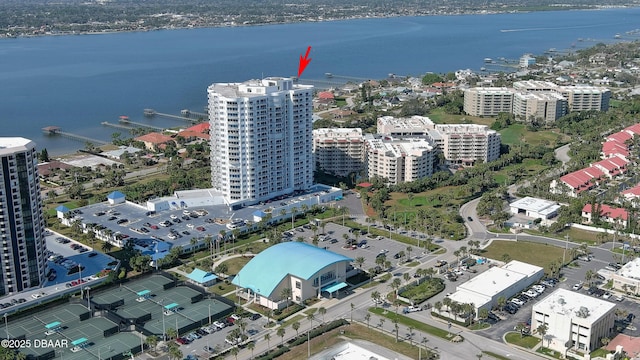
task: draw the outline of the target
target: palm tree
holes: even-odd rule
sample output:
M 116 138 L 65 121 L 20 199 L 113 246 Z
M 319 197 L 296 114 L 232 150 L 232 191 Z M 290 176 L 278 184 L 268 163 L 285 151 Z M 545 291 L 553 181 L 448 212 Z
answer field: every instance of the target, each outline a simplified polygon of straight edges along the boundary
M 280 294 L 280 295 L 282 299 L 287 301 L 286 308 L 288 311 L 289 299 L 292 294 L 292 289 L 287 287 L 288 288 L 283 288 Z
M 518 323 L 515 328 L 515 330 L 520 332 L 521 338 L 525 337 L 524 336 L 524 333 L 526 329 L 526 325 L 523 323 Z
M 360 256 L 355 259 L 356 266 L 357 264 L 359 268 L 362 269 L 362 267 L 365 261 L 366 261 L 364 257 Z
M 299 329 L 301 325 L 297 320 L 296 322 L 292 323 L 292 327 L 296 332 L 296 337 L 298 337 L 299 333 Z
M 150 335 L 145 339 L 145 343 L 151 348 L 152 348 L 155 352 L 158 341 L 158 337 L 154 335 Z
M 392 321 L 394 324 L 394 328 L 396 336 L 396 344 L 398 341 L 399 333 L 399 329 L 398 320 L 396 316 Z
M 318 312 L 322 317 L 322 322 L 324 325 L 324 315 L 326 314 L 327 310 L 325 307 L 320 307 L 318 308 Z
M 405 283 L 409 283 L 409 282 L 411 279 L 411 275 L 407 272 L 403 274 L 403 278 L 405 281 Z
M 439 314 L 443 306 L 443 303 L 440 301 L 436 301 L 434 304 L 434 308 L 436 309 Z
M 401 282 L 399 278 L 393 278 L 395 279 L 391 282 L 390 286 L 394 291 L 396 299 L 398 295 L 398 291 L 401 285 Z
M 297 207 L 292 207 L 290 211 L 291 213 L 292 230 L 295 226 L 294 221 L 295 221 L 295 217 L 297 213 L 298 209 Z
M 264 335 L 264 340 L 266 340 L 268 344 L 268 347 L 267 352 L 271 351 L 270 350 L 270 334 L 268 333 Z
M 506 298 L 504 296 L 500 296 L 497 300 L 497 304 L 499 309 L 502 310 L 506 304 Z
M 281 346 L 283 346 L 283 340 L 285 333 L 286 332 L 284 327 L 280 327 L 277 331 L 277 335 L 281 337 Z
M 234 355 L 235 359 L 237 360 L 237 355 L 238 357 L 239 350 L 237 346 L 235 346 L 231 348 L 230 351 L 231 354 Z
M 166 334 L 169 340 L 170 339 L 177 338 L 178 333 L 176 332 L 178 331 L 172 328 L 170 328 L 166 330 Z
M 369 330 L 370 326 L 369 324 L 371 317 L 370 313 L 367 313 L 364 318 L 367 323 L 367 327 Z
M 591 269 L 589 269 L 585 274 L 585 278 L 590 288 L 592 284 L 591 280 L 595 277 L 595 272 Z
M 414 328 L 413 326 L 409 326 L 407 327 L 408 333 L 408 338 L 409 336 L 411 347 L 413 344 L 412 345 L 413 336 L 413 332 Z
M 175 346 L 177 347 L 169 347 L 169 349 L 168 354 L 170 359 L 181 359 L 183 356 L 183 354 L 179 348 L 179 347 Z
M 247 348 L 251 351 L 251 359 L 252 359 L 254 355 L 255 344 L 256 343 L 252 341 L 247 344 Z
M 375 304 L 376 304 L 376 308 L 377 308 L 381 295 L 378 291 L 374 291 L 371 293 L 371 297 Z
M 406 250 L 407 254 L 407 260 L 408 262 L 411 258 L 411 254 L 412 250 L 413 250 L 411 246 L 407 246 Z
M 102 246 L 102 248 L 103 252 L 107 253 L 111 251 L 113 249 L 114 245 L 109 242 L 105 241 Z
M 544 340 L 545 336 L 547 333 L 548 329 L 547 325 L 543 324 L 540 324 L 537 328 L 536 330 L 538 334 L 540 334 L 542 340 Z M 547 348 L 549 345 L 548 343 L 548 345 Z M 549 341 L 550 343 L 550 340 Z

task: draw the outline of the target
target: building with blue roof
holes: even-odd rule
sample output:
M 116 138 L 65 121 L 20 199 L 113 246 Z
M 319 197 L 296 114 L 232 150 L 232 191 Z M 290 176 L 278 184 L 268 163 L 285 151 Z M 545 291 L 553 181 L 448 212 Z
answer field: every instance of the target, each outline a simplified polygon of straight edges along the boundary
M 107 199 L 110 205 L 113 205 L 125 202 L 126 198 L 125 194 L 122 193 L 118 191 L 115 191 L 107 195 Z
M 270 247 L 258 254 L 242 268 L 232 281 L 233 284 L 246 290 L 242 292 L 242 296 L 263 306 L 273 309 L 282 309 L 288 304 L 289 300 L 300 303 L 309 298 L 323 294 L 331 296 L 337 291 L 348 286 L 346 282 L 347 274 L 353 259 L 306 243 L 298 242 L 285 242 Z M 291 289 L 291 299 L 283 298 L 283 289 Z
M 191 283 L 205 287 L 211 286 L 217 281 L 218 277 L 212 273 L 201 270 L 202 269 L 195 268 L 191 273 L 187 275 L 187 277 Z

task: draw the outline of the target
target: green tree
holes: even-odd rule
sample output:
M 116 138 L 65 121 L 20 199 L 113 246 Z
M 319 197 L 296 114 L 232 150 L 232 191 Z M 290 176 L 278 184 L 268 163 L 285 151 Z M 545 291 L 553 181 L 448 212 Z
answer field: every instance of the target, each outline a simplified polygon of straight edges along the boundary
M 296 321 L 293 324 L 292 322 L 292 327 L 296 332 L 296 337 L 298 337 L 299 333 L 299 329 L 301 325 L 300 322 Z
M 318 314 L 322 316 L 322 322 L 324 325 L 324 317 L 327 311 L 328 310 L 324 307 L 319 307 L 318 310 Z
M 367 323 L 367 327 L 368 329 L 370 328 L 370 324 L 369 324 L 371 317 L 370 313 L 367 313 L 364 318 Z
M 285 333 L 286 332 L 284 327 L 280 327 L 277 331 L 277 335 L 281 337 L 281 346 L 283 346 L 283 341 Z
M 158 337 L 155 335 L 151 335 L 146 337 L 145 342 L 148 346 L 149 347 L 153 349 L 155 352 L 158 341 Z
M 267 352 L 271 351 L 270 350 L 270 334 L 268 333 L 264 335 L 264 340 L 266 340 L 268 344 Z
M 253 359 L 254 356 L 255 342 L 252 341 L 247 344 L 247 348 L 251 351 L 251 358 L 249 359 Z
M 361 257 L 357 257 L 355 260 L 356 265 L 361 269 L 362 269 L 362 267 L 365 262 L 366 261 L 364 257 L 360 256 Z
M 547 325 L 543 324 L 540 324 L 537 328 L 536 330 L 537 332 L 540 336 L 543 341 L 545 340 L 545 336 L 547 333 L 548 329 Z M 549 346 L 550 340 L 548 340 L 549 344 L 548 342 L 547 347 Z
M 289 301 L 290 297 L 291 299 L 292 293 L 292 289 L 288 287 L 287 288 L 283 288 L 280 295 L 282 300 L 286 300 L 287 301 L 286 308 L 288 311 Z

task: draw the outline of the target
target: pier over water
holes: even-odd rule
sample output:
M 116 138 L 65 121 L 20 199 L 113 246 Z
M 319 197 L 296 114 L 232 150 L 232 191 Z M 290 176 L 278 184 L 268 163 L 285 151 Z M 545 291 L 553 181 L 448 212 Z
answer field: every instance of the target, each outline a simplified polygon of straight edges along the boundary
M 60 127 L 56 126 L 48 126 L 41 129 L 45 134 L 53 136 L 53 135 L 57 135 L 71 139 L 84 142 L 88 142 L 92 143 L 96 145 L 106 145 L 110 143 L 104 141 L 83 136 L 67 132 L 62 131 Z

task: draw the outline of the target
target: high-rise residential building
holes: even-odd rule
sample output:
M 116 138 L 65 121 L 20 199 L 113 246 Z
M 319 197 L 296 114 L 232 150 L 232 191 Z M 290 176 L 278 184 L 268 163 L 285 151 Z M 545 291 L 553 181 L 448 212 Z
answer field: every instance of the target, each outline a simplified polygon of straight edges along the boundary
M 375 138 L 371 135 L 366 135 L 367 157 L 367 165 L 368 177 L 380 177 L 386 179 L 389 184 L 396 184 L 413 181 L 433 175 L 434 149 L 426 139 L 415 138 L 395 139 L 389 137 L 379 138 Z
M 16 137 L 5 137 L 0 139 L 0 230 L 1 246 L 0 295 L 15 293 L 30 288 L 42 286 L 45 280 L 46 268 L 44 229 L 45 225 L 37 165 L 37 155 L 34 142 L 24 138 Z
M 464 90 L 464 112 L 472 116 L 495 116 L 501 113 L 512 113 L 514 91 L 512 89 L 504 87 L 475 87 Z
M 587 85 L 560 86 L 549 81 L 528 80 L 513 82 L 513 88 L 478 87 L 466 89 L 464 93 L 464 112 L 473 116 L 495 116 L 502 112 L 515 114 L 517 120 L 529 122 L 532 118 L 541 119 L 545 122 L 552 122 L 572 111 L 586 111 L 590 110 L 601 111 L 608 111 L 611 94 L 610 89 Z
M 313 130 L 313 152 L 317 169 L 327 173 L 345 177 L 352 173 L 357 173 L 363 170 L 366 155 L 365 150 L 364 139 L 361 128 L 325 128 Z
M 435 131 L 429 134 L 437 134 L 439 138 L 432 138 L 444 155 L 444 158 L 450 163 L 471 165 L 477 161 L 486 162 L 497 160 L 500 155 L 501 135 L 497 132 L 490 129 L 485 125 L 471 124 L 439 124 L 435 126 Z
M 390 116 L 384 116 L 377 119 L 377 133 L 386 136 L 409 138 L 424 138 L 430 141 L 432 146 L 443 154 L 448 163 L 455 164 L 472 164 L 477 161 L 487 162 L 499 159 L 501 141 L 500 134 L 484 125 L 470 124 L 434 124 L 428 117 L 418 116 L 413 116 L 409 118 L 397 118 Z
M 211 142 L 211 171 L 213 188 L 223 193 L 228 204 L 248 205 L 311 187 L 313 183 L 312 124 L 312 86 L 294 84 L 291 78 L 270 77 L 260 80 L 251 80 L 241 83 L 216 83 L 208 87 L 208 100 Z

